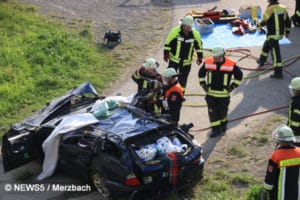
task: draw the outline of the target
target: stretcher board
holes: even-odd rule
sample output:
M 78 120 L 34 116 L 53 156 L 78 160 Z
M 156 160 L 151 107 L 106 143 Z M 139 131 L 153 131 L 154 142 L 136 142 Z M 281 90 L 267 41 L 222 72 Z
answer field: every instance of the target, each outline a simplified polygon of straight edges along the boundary
M 254 33 L 247 33 L 244 35 L 237 35 L 233 34 L 231 30 L 231 26 L 227 24 L 214 24 L 214 29 L 212 33 L 202 33 L 200 34 L 203 42 L 203 47 L 206 48 L 211 48 L 217 46 L 222 46 L 225 48 L 232 48 L 245 47 L 262 46 L 266 38 L 266 34 L 262 34 L 257 31 Z M 279 41 L 280 44 L 291 44 L 291 42 L 288 38 L 284 38 Z

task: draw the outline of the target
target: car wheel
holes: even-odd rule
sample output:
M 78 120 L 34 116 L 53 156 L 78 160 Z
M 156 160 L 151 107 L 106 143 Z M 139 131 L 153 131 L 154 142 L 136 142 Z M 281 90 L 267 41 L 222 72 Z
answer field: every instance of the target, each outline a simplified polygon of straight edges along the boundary
M 100 171 L 96 170 L 91 173 L 91 177 L 93 184 L 95 188 L 103 197 L 108 198 L 110 196 L 110 192 L 106 186 L 105 182 L 105 178 L 104 177 L 101 173 Z

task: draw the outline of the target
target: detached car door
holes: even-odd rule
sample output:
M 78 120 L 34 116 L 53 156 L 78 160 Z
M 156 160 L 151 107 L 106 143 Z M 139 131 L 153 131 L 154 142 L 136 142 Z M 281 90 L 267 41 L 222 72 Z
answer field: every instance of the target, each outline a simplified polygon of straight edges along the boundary
M 3 159 L 3 163 L 4 171 L 6 172 L 10 170 L 14 169 L 27 163 L 38 158 L 42 158 L 43 156 L 42 148 L 42 144 L 45 139 L 53 129 L 49 127 L 43 127 L 37 132 L 33 130 L 24 129 L 18 130 L 12 128 L 12 129 L 2 137 L 2 146 L 1 150 Z

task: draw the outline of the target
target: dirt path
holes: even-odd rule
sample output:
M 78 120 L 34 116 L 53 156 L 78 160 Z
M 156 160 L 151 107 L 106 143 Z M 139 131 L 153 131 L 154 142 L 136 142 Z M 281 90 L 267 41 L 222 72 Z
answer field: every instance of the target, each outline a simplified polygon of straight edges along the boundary
M 162 49 L 165 36 L 169 31 L 171 27 L 177 25 L 179 20 L 187 12 L 192 9 L 199 10 L 207 10 L 217 5 L 219 9 L 228 8 L 230 2 L 230 7 L 237 10 L 243 2 L 236 0 L 223 0 L 219 1 L 203 0 L 196 2 L 192 0 L 144 0 L 140 1 L 136 0 L 102 0 L 100 4 L 98 0 L 80 1 L 61 1 L 57 0 L 53 1 L 25 0 L 21 2 L 31 3 L 41 6 L 41 11 L 51 15 L 55 10 L 56 16 L 70 22 L 74 21 L 74 18 L 79 19 L 91 20 L 98 40 L 103 36 L 102 34 L 109 26 L 115 24 L 118 29 L 118 22 L 122 22 L 122 27 L 124 38 L 122 45 L 133 44 L 131 40 L 137 40 L 134 46 L 139 50 L 138 44 L 145 44 L 145 38 L 154 45 L 142 54 L 138 54 L 133 50 L 132 55 L 136 56 L 134 64 L 140 63 L 147 56 L 152 56 L 161 63 L 160 72 L 167 66 L 162 59 Z M 209 127 L 209 123 L 206 108 L 199 108 L 183 107 L 180 123 L 194 122 L 193 134 L 198 142 L 204 146 L 204 153 L 207 160 L 206 169 L 212 170 L 217 167 L 211 163 L 211 159 L 225 151 L 233 144 L 239 144 L 241 139 L 250 134 L 265 126 L 267 121 L 275 114 L 279 114 L 286 119 L 286 110 L 256 116 L 233 122 L 229 124 L 229 129 L 224 137 L 213 139 L 209 139 L 208 134 L 209 130 L 203 131 L 198 130 Z M 268 74 L 253 78 L 244 80 L 241 86 L 233 92 L 230 105 L 230 109 L 229 120 L 242 116 L 253 113 L 271 109 L 288 104 L 290 99 L 287 87 L 292 77 L 285 72 L 283 80 L 274 80 L 270 79 Z M 100 199 L 96 192 L 85 194 L 61 193 L 47 192 L 49 193 L 40 193 L 4 192 L 4 185 L 7 183 L 15 183 L 14 177 L 16 172 L 5 174 L 1 174 L 0 187 L 1 199 L 25 199 L 29 198 L 34 199 Z M 135 91 L 136 87 L 129 77 L 129 73 L 133 71 L 135 67 L 130 67 L 122 80 L 122 84 L 118 88 L 112 87 L 106 94 L 113 95 L 121 92 L 124 96 L 132 94 Z M 296 41 L 300 29 L 293 29 L 290 36 L 292 44 L 282 46 L 282 57 L 287 58 L 300 54 L 299 41 Z M 187 89 L 187 93 L 203 93 L 198 83 L 197 74 L 199 67 L 193 63 L 188 83 Z M 265 170 L 265 157 L 257 156 L 262 159 L 252 164 L 251 168 L 257 176 L 262 176 Z M 46 180 L 45 183 L 61 183 L 65 184 L 72 183 L 74 180 L 60 174 L 55 174 L 54 176 Z M 163 17 L 168 17 L 170 13 L 169 9 L 172 4 L 171 26 L 162 24 L 160 12 L 164 11 Z M 205 104 L 204 98 L 200 96 L 195 97 L 187 97 L 187 102 L 195 104 Z M 255 61 L 250 59 L 244 59 L 239 65 L 245 67 L 256 67 Z M 260 5 L 264 10 L 267 4 L 267 0 L 252 0 L 251 5 Z M 289 67 L 288 71 L 294 74 L 299 74 L 299 70 L 296 63 Z M 27 168 L 34 172 L 40 170 L 38 164 L 34 163 L 30 163 Z M 258 56 L 260 52 L 261 47 L 253 47 L 249 48 L 254 56 Z M 294 8 L 294 1 L 284 2 L 287 6 L 290 13 L 292 13 Z M 156 32 L 150 32 L 149 27 L 153 28 L 153 24 L 157 25 Z M 108 27 L 102 26 L 98 23 L 99 19 L 103 20 Z M 245 76 L 250 75 L 251 71 L 244 71 Z M 237 167 L 241 163 L 236 163 L 231 167 Z M 118 13 L 118 15 L 111 17 L 111 13 Z M 160 37 L 152 38 L 157 33 Z M 273 149 L 266 149 L 267 153 Z M 126 19 L 130 15 L 130 20 Z M 150 23 L 144 27 L 145 23 Z M 47 6 L 43 6 L 46 2 Z M 0 169 L 1 173 L 4 171 Z

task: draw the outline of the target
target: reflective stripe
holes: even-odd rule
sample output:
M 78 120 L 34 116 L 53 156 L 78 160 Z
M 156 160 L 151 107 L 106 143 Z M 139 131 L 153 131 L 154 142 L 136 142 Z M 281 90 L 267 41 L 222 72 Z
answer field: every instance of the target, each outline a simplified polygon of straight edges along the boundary
M 189 39 L 184 42 L 188 43 L 194 43 L 194 39 Z
M 298 165 L 300 165 L 300 158 L 291 158 L 293 159 L 282 160 L 280 161 L 279 166 L 280 168 L 293 166 Z
M 281 9 L 276 8 L 275 10 L 274 8 L 274 13 L 275 27 L 275 35 L 278 36 L 280 35 L 280 29 L 279 18 L 279 14 L 283 14 L 279 11 L 283 10 Z
M 143 88 L 147 88 L 148 83 L 145 79 L 143 82 L 143 87 L 142 85 Z
M 233 81 L 236 85 L 240 85 L 241 81 L 239 80 L 233 80 Z
M 233 66 L 226 66 L 222 65 L 220 68 L 220 71 L 232 72 L 233 70 Z
M 300 127 L 300 122 L 298 122 L 290 120 L 290 126 L 296 127 Z
M 300 115 L 300 110 L 299 109 L 295 109 L 294 111 L 293 109 L 293 112 L 299 115 Z
M 216 70 L 217 68 L 216 64 L 205 64 L 205 69 L 208 70 Z
M 176 53 L 175 57 L 178 58 L 179 58 L 181 46 L 181 42 L 180 38 L 178 38 L 177 43 L 176 49 Z
M 227 83 L 228 85 L 228 74 L 226 73 L 225 75 L 224 73 L 223 86 L 227 88 L 228 87 Z
M 205 82 L 205 78 L 201 77 L 199 77 L 198 81 L 199 79 L 199 83 L 204 82 Z
M 137 72 L 133 74 L 133 77 L 136 79 L 140 79 L 139 72 L 138 74 Z
M 210 122 L 210 125 L 213 127 L 221 125 L 221 121 L 219 119 L 218 121 Z
M 274 186 L 272 185 L 270 185 L 266 183 L 264 183 L 263 187 L 267 190 L 272 190 Z
M 224 122 L 228 121 L 227 120 L 227 117 L 223 118 L 225 119 L 221 119 L 221 123 Z
M 171 54 L 170 55 L 170 60 L 178 64 L 180 61 L 180 59 Z
M 265 57 L 268 56 L 268 53 L 267 53 L 263 51 L 262 50 L 261 55 Z
M 177 41 L 184 41 L 184 38 L 183 37 L 179 37 L 178 36 Z
M 226 90 L 225 89 L 222 91 L 217 90 L 213 90 L 209 89 L 207 93 L 207 95 L 213 96 L 216 97 L 222 97 L 226 98 L 224 97 L 229 97 L 230 95 L 230 93 Z
M 285 184 L 286 174 L 286 168 L 284 167 L 285 168 L 281 168 L 279 173 L 278 186 L 278 190 L 277 199 L 280 200 L 284 200 L 285 190 L 285 186 L 284 182 Z
M 171 49 L 172 48 L 166 46 L 165 45 L 164 50 L 166 50 L 170 51 Z
M 210 71 L 208 71 L 208 84 L 211 84 L 212 80 L 212 72 Z

